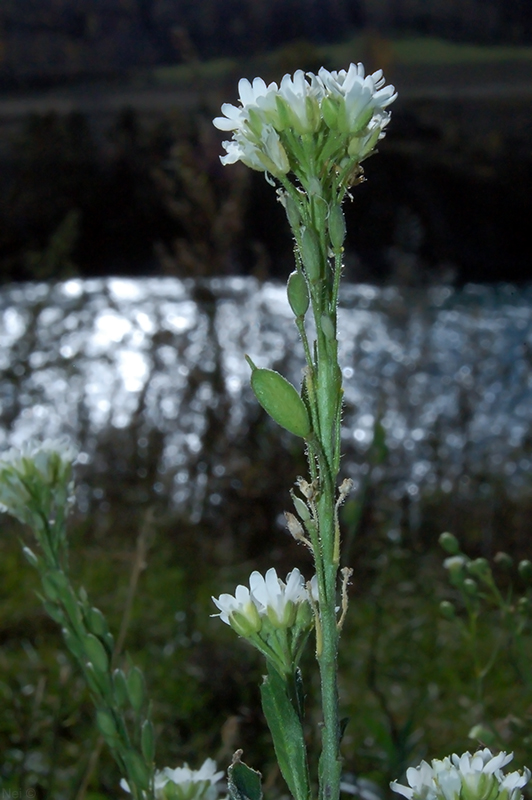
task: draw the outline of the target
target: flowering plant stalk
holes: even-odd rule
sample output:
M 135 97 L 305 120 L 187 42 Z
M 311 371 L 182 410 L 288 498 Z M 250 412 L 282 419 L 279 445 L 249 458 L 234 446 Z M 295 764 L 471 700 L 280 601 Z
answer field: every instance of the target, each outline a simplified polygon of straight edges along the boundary
M 278 197 L 285 209 L 294 238 L 295 268 L 287 283 L 288 298 L 301 339 L 306 361 L 303 383 L 300 391 L 273 370 L 258 368 L 249 357 L 252 387 L 263 408 L 283 427 L 306 441 L 310 480 L 299 479 L 293 498 L 296 514 L 286 514 L 289 531 L 312 552 L 316 574 L 316 592 L 309 591 L 316 636 L 316 655 L 320 672 L 323 721 L 318 783 L 320 800 L 335 800 L 339 797 L 341 770 L 341 730 L 338 704 L 337 657 L 340 634 L 347 606 L 346 588 L 351 570 L 343 570 L 341 592 L 337 583 L 340 560 L 340 536 L 338 509 L 352 486 L 347 479 L 338 487 L 341 451 L 342 374 L 338 361 L 337 310 L 346 222 L 341 205 L 350 188 L 363 180 L 362 161 L 372 153 L 391 117 L 386 109 L 396 97 L 394 86 L 386 86 L 381 71 L 366 76 L 362 64 L 351 64 L 348 71 L 330 72 L 322 68 L 317 75 L 298 71 L 292 77 L 287 74 L 279 84 L 267 84 L 261 79 L 239 81 L 240 106 L 225 104 L 213 124 L 223 131 L 232 131 L 232 139 L 224 143 L 223 165 L 241 161 L 253 169 L 264 171 L 268 181 L 277 187 Z M 300 766 L 307 761 L 300 716 L 290 723 L 295 734 L 288 749 L 282 732 L 288 721 L 278 719 L 284 688 L 270 673 L 263 695 L 264 711 L 272 733 L 281 770 L 296 800 L 308 800 L 312 793 L 308 772 Z M 239 626 L 239 617 L 245 617 L 250 625 L 257 614 L 241 591 L 241 606 L 220 617 L 253 642 L 252 636 Z M 307 329 L 307 313 L 310 308 L 316 337 L 311 343 Z M 294 773 L 301 778 L 294 787 Z
M 43 605 L 49 616 L 61 626 L 65 645 L 77 662 L 88 686 L 96 709 L 96 723 L 125 778 L 135 800 L 154 797 L 154 734 L 142 673 L 138 667 L 131 667 L 126 675 L 122 669 L 115 668 L 115 645 L 104 615 L 90 603 L 87 593 L 82 587 L 78 592 L 72 585 L 69 573 L 66 522 L 69 509 L 73 502 L 72 467 L 77 454 L 70 445 L 61 441 L 47 440 L 40 444 L 27 443 L 20 451 L 13 448 L 0 458 L 0 510 L 7 511 L 32 529 L 38 548 L 37 552 L 26 546 L 22 549 L 28 562 L 38 570 L 41 580 Z
M 278 424 L 305 441 L 310 479 L 299 478 L 292 496 L 295 512 L 286 512 L 288 530 L 312 554 L 316 575 L 307 582 L 296 568 L 282 580 L 274 569 L 250 574 L 249 584 L 213 599 L 220 619 L 263 653 L 268 669 L 261 690 L 262 703 L 282 774 L 295 800 L 312 800 L 317 784 L 319 800 L 339 800 L 342 764 L 340 750 L 342 732 L 338 706 L 337 657 L 340 635 L 347 610 L 347 586 L 352 570 L 340 567 L 339 508 L 352 487 L 348 479 L 339 484 L 342 375 L 338 361 L 337 310 L 346 222 L 341 205 L 351 187 L 363 180 L 362 163 L 373 151 L 391 117 L 387 109 L 396 96 L 393 86 L 385 86 L 381 71 L 366 77 L 362 65 L 351 64 L 347 71 L 310 73 L 298 72 L 268 86 L 260 79 L 240 81 L 240 106 L 224 105 L 214 125 L 233 134 L 221 163 L 230 164 L 240 160 L 253 169 L 264 171 L 268 181 L 275 185 L 294 237 L 295 267 L 287 282 L 288 297 L 307 362 L 300 391 L 274 370 L 256 366 L 250 358 L 251 384 L 259 403 Z M 40 574 L 45 611 L 62 627 L 65 644 L 80 666 L 96 708 L 96 721 L 122 773 L 121 787 L 137 800 L 217 800 L 222 774 L 208 757 L 199 769 L 183 767 L 154 770 L 154 732 L 141 671 L 131 666 L 127 673 L 115 666 L 116 648 L 103 614 L 92 606 L 84 589 L 75 590 L 69 577 L 66 520 L 73 496 L 72 469 L 76 453 L 63 442 L 46 441 L 40 445 L 27 444 L 21 451 L 11 450 L 0 457 L 0 507 L 33 529 L 39 551 L 24 547 L 24 555 Z M 513 755 L 484 749 L 474 754 L 455 755 L 407 769 L 408 786 L 393 782 L 392 789 L 410 800 L 522 800 L 521 789 L 531 776 L 528 770 L 502 774 Z M 313 628 L 321 682 L 322 746 L 317 779 L 310 776 L 303 723 L 304 708 L 300 659 Z M 442 542 L 452 557 L 447 564 L 454 583 L 470 597 L 480 598 L 479 586 L 506 609 L 484 560 L 469 561 L 448 533 Z M 261 775 L 243 764 L 238 750 L 227 773 L 230 800 L 262 800 Z M 467 606 L 476 621 L 477 605 Z

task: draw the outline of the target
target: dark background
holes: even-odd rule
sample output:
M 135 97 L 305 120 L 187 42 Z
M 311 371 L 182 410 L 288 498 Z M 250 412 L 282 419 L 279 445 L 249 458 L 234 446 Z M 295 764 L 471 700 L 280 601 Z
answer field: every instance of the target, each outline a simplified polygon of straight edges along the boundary
M 291 266 L 291 242 L 274 193 L 259 174 L 246 174 L 238 166 L 224 170 L 218 160 L 222 135 L 210 127 L 222 101 L 234 100 L 238 77 L 260 75 L 275 80 L 299 67 L 315 70 L 322 64 L 333 70 L 361 58 L 370 70 L 382 67 L 399 92 L 387 138 L 366 166 L 367 181 L 346 207 L 348 217 L 347 276 L 353 280 L 407 284 L 530 279 L 529 238 L 531 153 L 532 45 L 532 6 L 524 0 L 295 0 L 200 0 L 3 0 L 0 11 L 0 281 L 112 274 L 151 275 L 255 274 L 261 277 L 282 277 Z M 438 57 L 440 42 L 459 46 Z

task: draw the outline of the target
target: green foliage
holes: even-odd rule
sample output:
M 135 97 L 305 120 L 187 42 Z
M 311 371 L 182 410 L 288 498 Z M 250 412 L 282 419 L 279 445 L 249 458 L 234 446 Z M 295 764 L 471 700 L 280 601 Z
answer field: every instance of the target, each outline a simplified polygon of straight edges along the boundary
M 261 774 L 250 768 L 239 759 L 243 751 L 237 751 L 232 763 L 228 769 L 228 789 L 231 800 L 262 800 Z

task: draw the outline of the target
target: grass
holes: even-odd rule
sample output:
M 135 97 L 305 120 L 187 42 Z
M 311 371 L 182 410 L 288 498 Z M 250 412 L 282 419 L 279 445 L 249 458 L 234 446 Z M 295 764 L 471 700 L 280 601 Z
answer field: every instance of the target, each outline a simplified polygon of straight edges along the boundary
M 501 63 L 511 61 L 532 62 L 532 46 L 482 45 L 453 42 L 434 37 L 407 36 L 395 38 L 375 37 L 360 35 L 345 42 L 333 45 L 315 46 L 305 42 L 297 41 L 274 52 L 241 61 L 225 58 L 190 64 L 179 64 L 155 68 L 151 74 L 156 83 L 187 88 L 194 79 L 217 86 L 232 78 L 236 79 L 243 73 L 270 74 L 287 62 L 296 69 L 298 55 L 302 63 L 310 61 L 325 65 L 332 69 L 348 65 L 351 61 L 366 60 L 369 50 L 383 51 L 385 60 L 391 60 L 395 67 L 406 66 L 439 66 Z

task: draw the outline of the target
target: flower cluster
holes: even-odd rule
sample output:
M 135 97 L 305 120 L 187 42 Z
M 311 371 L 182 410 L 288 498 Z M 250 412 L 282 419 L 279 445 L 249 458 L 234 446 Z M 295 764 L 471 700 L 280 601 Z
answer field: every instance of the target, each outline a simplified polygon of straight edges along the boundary
M 73 492 L 72 475 L 72 466 L 77 456 L 75 449 L 65 440 L 56 440 L 48 439 L 41 443 L 27 442 L 20 449 L 12 448 L 0 456 L 0 510 L 6 511 L 25 523 L 32 525 L 43 515 L 48 519 L 60 509 L 64 509 L 71 500 Z
M 279 578 L 274 568 L 270 568 L 263 577 L 257 570 L 250 574 L 249 588 L 243 585 L 236 586 L 235 596 L 225 593 L 212 600 L 220 611 L 216 616 L 257 647 L 274 665 L 282 673 L 291 672 L 299 659 L 302 647 L 312 626 L 313 618 L 310 601 L 316 602 L 317 594 L 316 577 L 310 583 L 310 595 L 300 571 L 296 568 L 289 573 L 285 582 Z
M 198 770 L 191 770 L 186 763 L 182 766 L 174 769 L 166 768 L 160 771 L 156 771 L 154 778 L 154 793 L 156 800 L 216 800 L 219 793 L 219 788 L 217 784 L 223 776 L 223 771 L 217 771 L 217 765 L 213 759 L 207 759 Z M 130 792 L 129 786 L 123 778 L 119 784 L 125 791 Z
M 472 755 L 468 752 L 460 756 L 454 754 L 441 760 L 433 759 L 430 765 L 424 761 L 416 768 L 408 768 L 406 775 L 409 786 L 402 785 L 394 781 L 390 787 L 410 800 L 519 800 L 522 796 L 520 789 L 530 780 L 530 771 L 525 768 L 522 774 L 517 771 L 504 775 L 501 769 L 513 759 L 513 754 L 500 753 L 494 756 L 487 747 Z
M 293 76 L 285 75 L 278 86 L 274 81 L 268 85 L 260 78 L 255 78 L 251 84 L 246 78 L 239 81 L 240 107 L 225 103 L 222 107 L 223 116 L 214 119 L 214 125 L 221 130 L 234 132 L 232 140 L 222 143 L 227 153 L 220 158 L 224 165 L 241 161 L 253 169 L 269 172 L 278 179 L 293 171 L 305 188 L 328 166 L 345 177 L 373 151 L 390 119 L 390 112 L 386 110 L 397 96 L 393 85 L 386 86 L 381 70 L 366 76 L 363 64 L 350 64 L 349 70 L 331 71 L 321 68 L 317 75 L 297 70 Z

